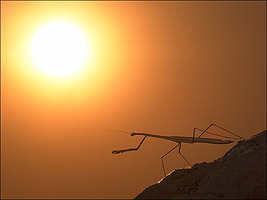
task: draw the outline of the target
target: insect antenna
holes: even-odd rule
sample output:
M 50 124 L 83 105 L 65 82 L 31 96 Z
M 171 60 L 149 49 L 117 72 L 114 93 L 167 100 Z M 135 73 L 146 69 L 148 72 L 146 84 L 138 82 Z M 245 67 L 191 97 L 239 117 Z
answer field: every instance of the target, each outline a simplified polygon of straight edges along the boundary
M 117 132 L 126 133 L 130 134 L 131 132 L 120 130 L 104 130 L 106 131 Z

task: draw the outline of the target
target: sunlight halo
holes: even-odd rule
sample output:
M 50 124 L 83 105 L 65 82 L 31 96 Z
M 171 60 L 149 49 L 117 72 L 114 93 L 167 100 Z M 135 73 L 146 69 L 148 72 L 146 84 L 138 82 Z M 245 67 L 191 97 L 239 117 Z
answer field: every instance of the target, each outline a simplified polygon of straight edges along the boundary
M 33 38 L 31 45 L 31 52 L 32 58 L 36 66 L 40 69 L 45 73 L 54 76 L 67 76 L 72 74 L 78 71 L 83 65 L 85 61 L 87 53 L 87 42 L 83 34 L 77 27 L 72 24 L 62 21 L 55 21 L 47 24 L 43 26 L 38 30 Z

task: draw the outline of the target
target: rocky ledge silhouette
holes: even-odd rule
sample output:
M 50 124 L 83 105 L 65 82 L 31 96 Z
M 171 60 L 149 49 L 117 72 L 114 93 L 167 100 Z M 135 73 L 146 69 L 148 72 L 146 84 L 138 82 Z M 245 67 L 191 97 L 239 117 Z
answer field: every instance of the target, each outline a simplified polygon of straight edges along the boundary
M 149 187 L 139 194 L 135 199 L 266 199 L 266 130 L 247 140 L 240 141 L 222 157 L 210 163 L 203 162 L 203 163 L 193 165 L 191 169 L 179 169 L 174 171 L 160 182 Z

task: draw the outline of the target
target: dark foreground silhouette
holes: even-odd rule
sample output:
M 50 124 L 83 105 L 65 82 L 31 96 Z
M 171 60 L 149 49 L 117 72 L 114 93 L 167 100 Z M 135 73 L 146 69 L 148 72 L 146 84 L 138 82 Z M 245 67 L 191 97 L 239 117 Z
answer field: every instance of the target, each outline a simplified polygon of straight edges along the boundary
M 230 199 L 266 199 L 266 130 L 245 141 L 240 141 L 222 157 L 210 163 L 203 162 L 205 163 L 196 164 L 190 169 L 180 169 L 176 170 L 165 178 L 160 182 L 149 187 L 137 196 L 136 199 L 177 199 L 182 198 L 195 199 L 206 198 L 213 199 L 223 198 Z

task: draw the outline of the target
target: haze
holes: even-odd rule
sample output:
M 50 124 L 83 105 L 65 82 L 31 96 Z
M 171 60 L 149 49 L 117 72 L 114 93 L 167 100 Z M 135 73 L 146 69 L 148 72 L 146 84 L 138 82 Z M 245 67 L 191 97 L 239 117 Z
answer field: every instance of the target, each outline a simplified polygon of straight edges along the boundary
M 1 75 L 2 125 L 1 129 L 2 149 L 2 198 L 133 198 L 147 187 L 164 177 L 160 157 L 175 145 L 171 142 L 148 138 L 138 152 L 130 152 L 117 155 L 111 154 L 111 150 L 136 147 L 142 138 L 125 134 L 105 130 L 122 130 L 132 132 L 143 132 L 166 135 L 192 136 L 193 127 L 205 128 L 211 123 L 215 123 L 244 137 L 249 137 L 266 129 L 266 2 L 93 2 L 40 2 L 6 2 L 1 2 Z M 79 73 L 67 78 L 57 78 L 41 73 L 33 64 L 30 53 L 30 43 L 35 32 L 44 24 L 58 20 L 64 20 L 74 24 L 85 34 L 91 46 L 92 53 Z M 221 156 L 236 143 L 227 145 L 189 144 L 183 145 L 183 153 L 192 164 L 199 162 L 209 162 Z M 177 152 L 173 152 L 165 159 L 166 171 L 187 167 L 186 163 L 179 157 Z

